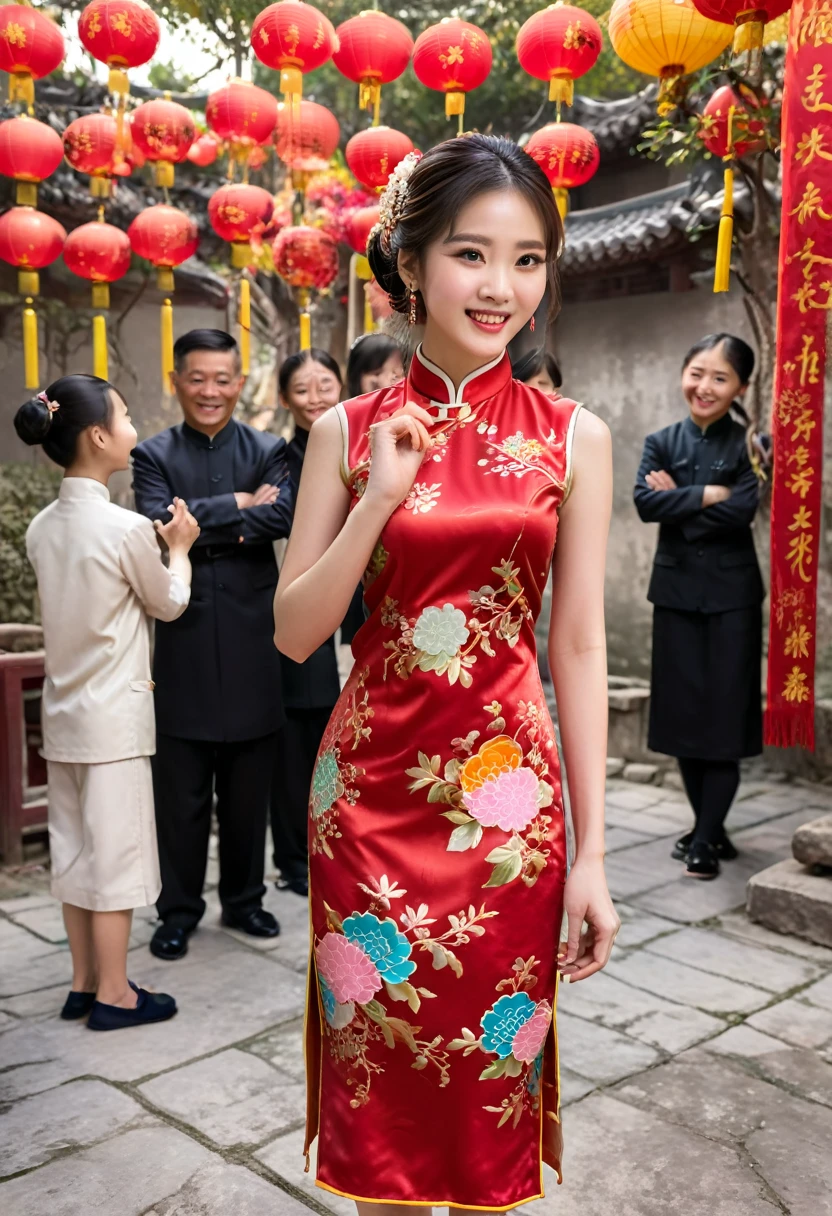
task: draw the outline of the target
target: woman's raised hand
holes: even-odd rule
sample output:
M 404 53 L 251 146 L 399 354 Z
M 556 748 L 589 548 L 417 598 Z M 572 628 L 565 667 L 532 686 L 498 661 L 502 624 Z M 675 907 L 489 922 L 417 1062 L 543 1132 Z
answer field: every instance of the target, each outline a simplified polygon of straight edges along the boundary
M 158 535 L 164 540 L 171 552 L 180 551 L 187 553 L 200 535 L 200 529 L 197 521 L 190 513 L 185 501 L 177 497 L 169 509 L 173 517 L 165 526 L 158 520 L 154 521 L 154 526 Z
M 371 467 L 364 499 L 382 504 L 391 512 L 405 499 L 413 484 L 432 441 L 427 428 L 435 421 L 427 411 L 414 403 L 408 403 L 389 418 L 370 427 Z

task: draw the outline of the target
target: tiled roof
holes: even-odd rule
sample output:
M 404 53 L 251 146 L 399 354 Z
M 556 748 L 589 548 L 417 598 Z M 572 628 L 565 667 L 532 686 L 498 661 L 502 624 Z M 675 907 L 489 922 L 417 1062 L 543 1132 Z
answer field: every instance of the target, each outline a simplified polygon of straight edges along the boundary
M 574 106 L 564 116 L 570 121 L 586 127 L 592 131 L 598 143 L 602 156 L 618 151 L 626 151 L 637 143 L 644 129 L 657 119 L 656 102 L 659 88 L 652 84 L 634 96 L 615 101 L 608 101 L 576 95 Z

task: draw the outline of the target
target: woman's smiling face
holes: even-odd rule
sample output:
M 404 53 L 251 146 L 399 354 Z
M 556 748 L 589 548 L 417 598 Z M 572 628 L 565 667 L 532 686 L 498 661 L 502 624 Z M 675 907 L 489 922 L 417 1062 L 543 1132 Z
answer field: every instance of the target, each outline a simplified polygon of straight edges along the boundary
M 714 347 L 698 352 L 685 367 L 682 374 L 682 391 L 693 419 L 702 429 L 722 418 L 729 410 L 733 401 L 745 393 L 747 386 L 742 384 L 737 373 L 725 357 L 723 342 Z

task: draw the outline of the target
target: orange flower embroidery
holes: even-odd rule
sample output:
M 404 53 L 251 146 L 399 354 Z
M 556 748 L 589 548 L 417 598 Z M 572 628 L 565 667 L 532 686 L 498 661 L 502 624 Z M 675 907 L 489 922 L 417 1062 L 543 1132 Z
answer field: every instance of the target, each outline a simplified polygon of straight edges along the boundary
M 503 773 L 509 772 L 520 767 L 523 757 L 522 747 L 508 736 L 502 735 L 483 743 L 478 752 L 473 755 L 461 766 L 459 775 L 460 785 L 464 792 L 469 793 L 482 787 L 488 779 L 494 779 Z

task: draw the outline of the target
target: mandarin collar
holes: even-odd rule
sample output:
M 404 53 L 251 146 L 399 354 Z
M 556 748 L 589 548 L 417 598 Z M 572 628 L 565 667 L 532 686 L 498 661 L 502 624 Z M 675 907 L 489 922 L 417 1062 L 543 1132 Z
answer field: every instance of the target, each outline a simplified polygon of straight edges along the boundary
M 310 432 L 296 423 L 292 442 L 294 442 L 301 451 L 305 453 L 307 446 Z
M 223 429 L 212 438 L 190 426 L 187 422 L 182 422 L 182 431 L 183 435 L 198 446 L 208 449 L 222 447 L 233 438 L 236 430 L 236 424 L 233 416 Z
M 107 486 L 92 478 L 71 476 L 64 476 L 59 491 L 59 497 L 60 501 L 73 502 L 98 499 L 106 502 L 110 502 L 110 495 Z
M 420 345 L 414 353 L 408 377 L 408 387 L 427 399 L 429 407 L 437 408 L 439 421 L 447 419 L 451 410 L 459 410 L 463 405 L 474 406 L 495 395 L 507 385 L 511 378 L 511 364 L 507 352 L 503 352 L 498 358 L 473 372 L 463 379 L 457 391 L 448 375 L 425 356 Z
M 703 429 L 689 415 L 685 422 L 689 432 L 697 438 L 718 438 L 728 433 L 732 428 L 734 423 L 729 410 L 724 416 Z

